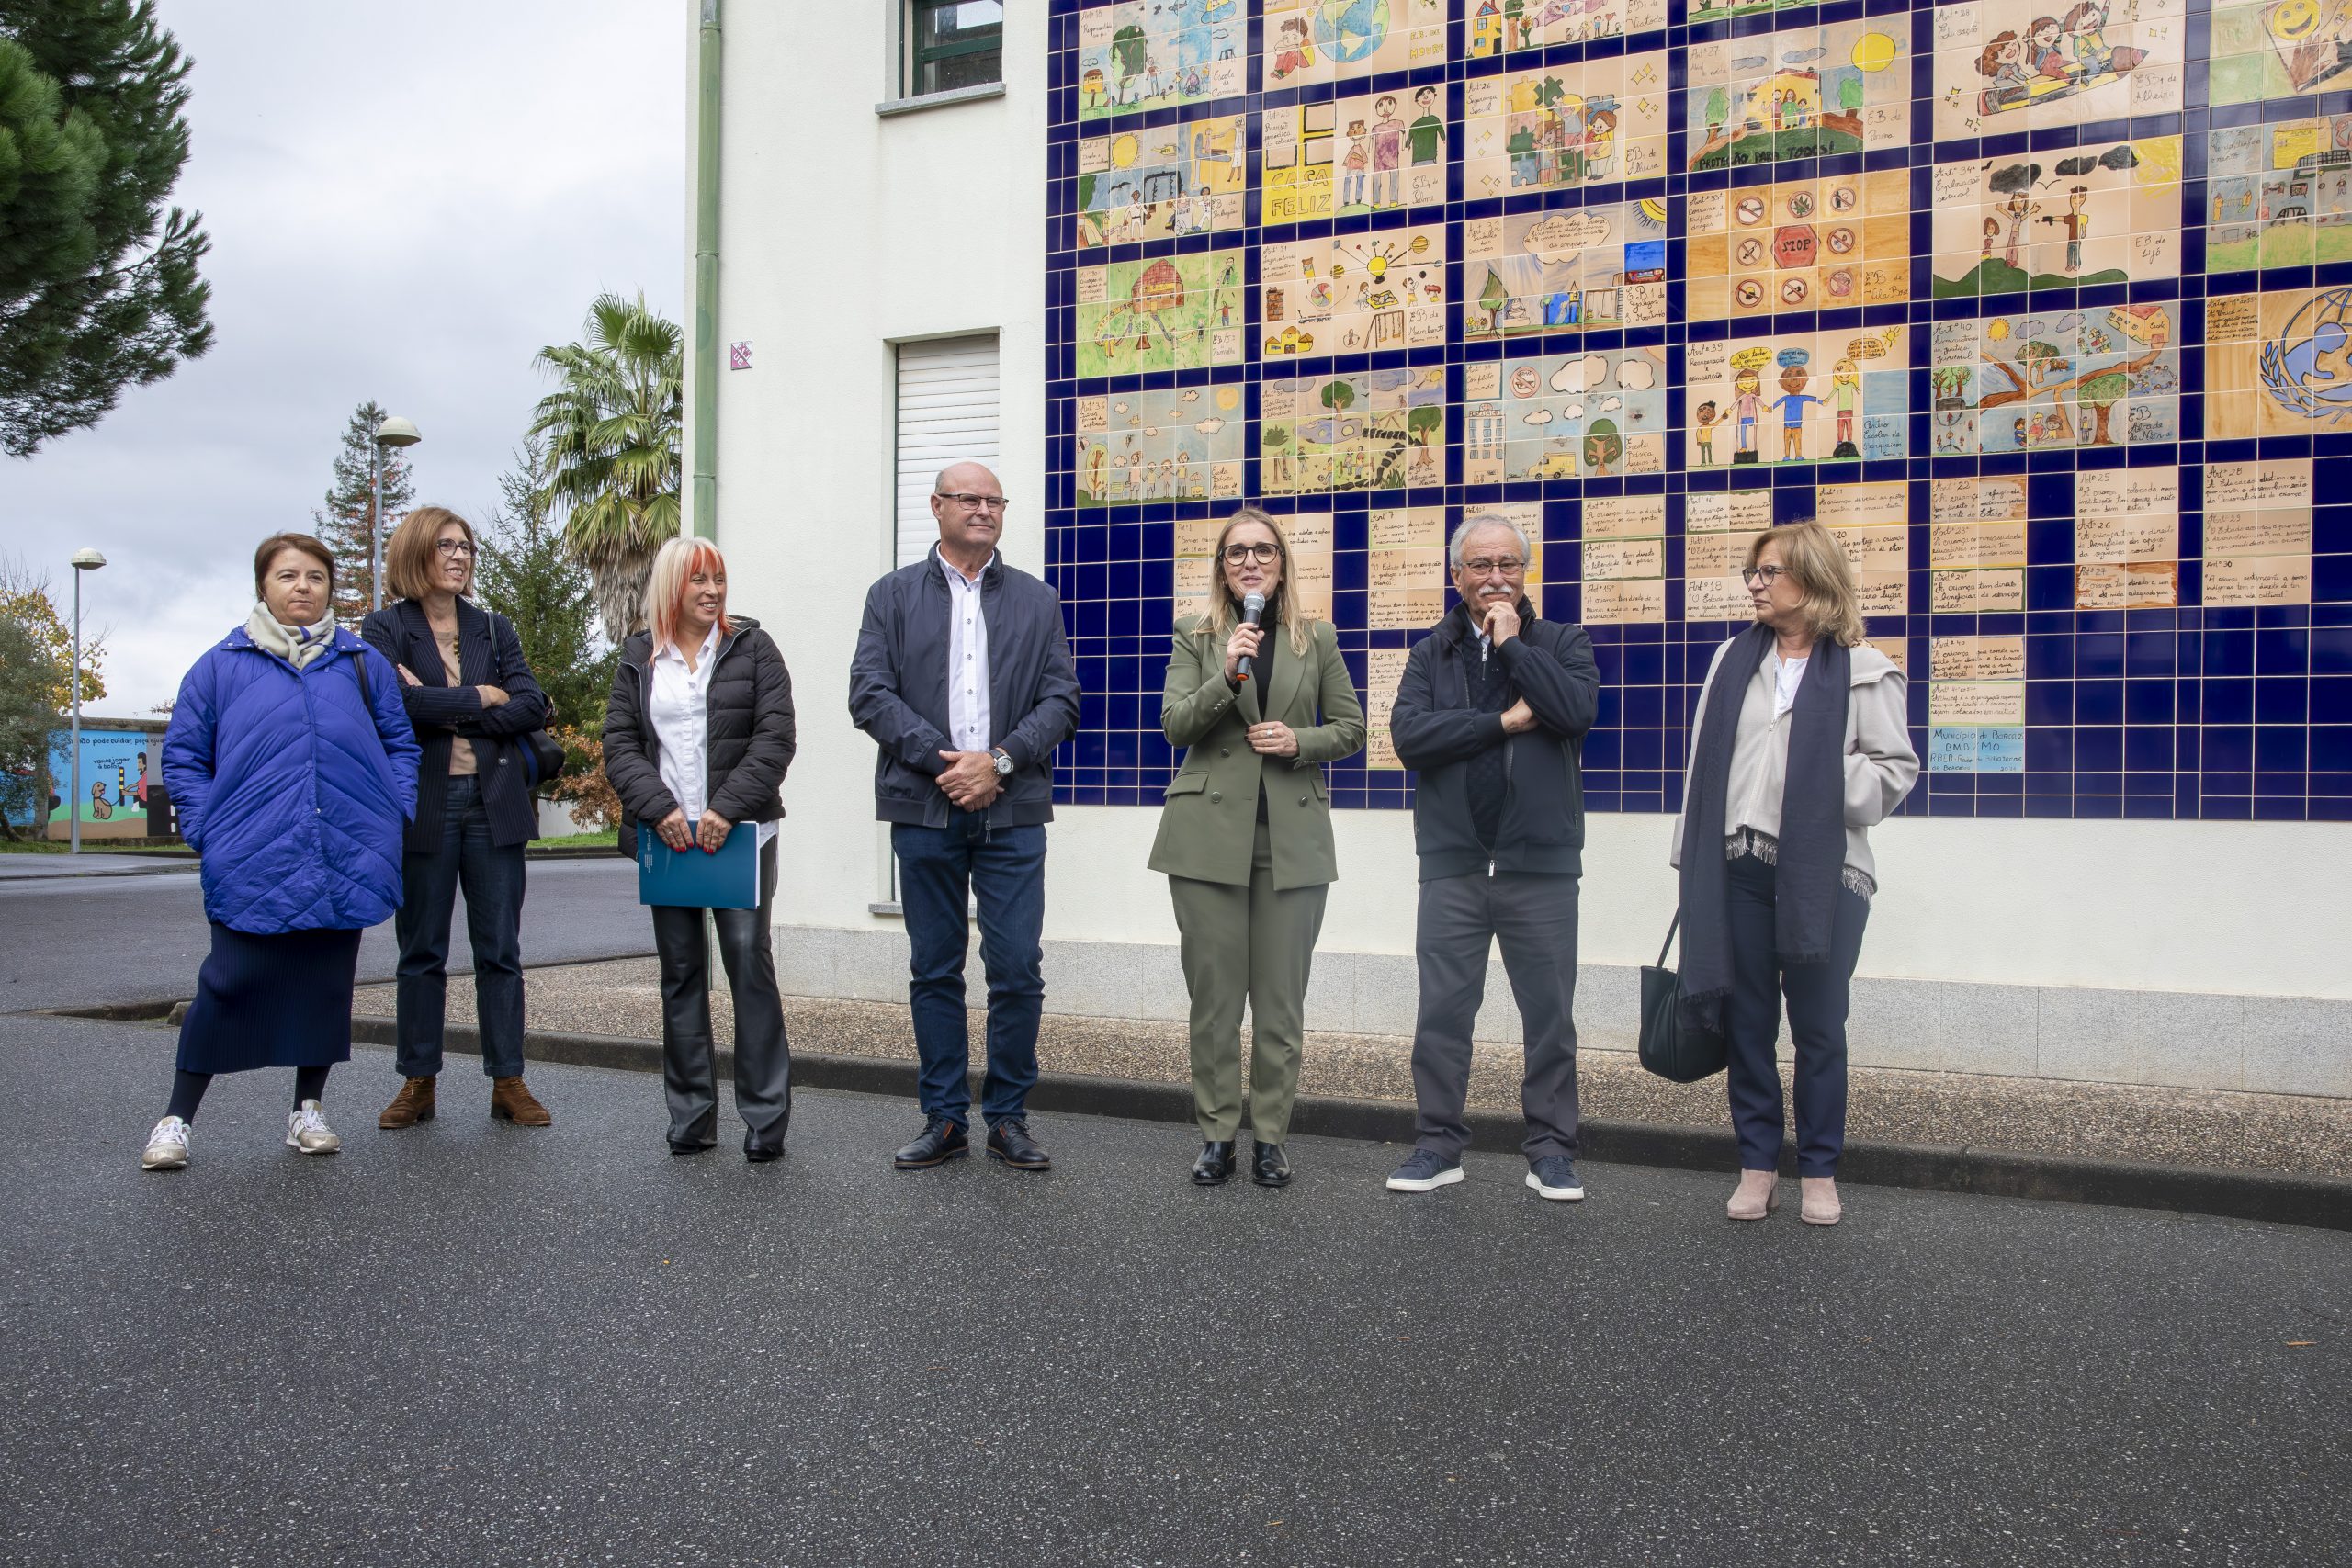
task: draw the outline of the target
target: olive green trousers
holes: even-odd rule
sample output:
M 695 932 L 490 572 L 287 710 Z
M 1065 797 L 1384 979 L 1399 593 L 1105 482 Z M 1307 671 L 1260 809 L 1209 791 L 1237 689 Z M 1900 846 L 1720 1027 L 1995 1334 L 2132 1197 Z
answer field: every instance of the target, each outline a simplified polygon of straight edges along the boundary
M 1326 905 L 1328 884 L 1279 891 L 1273 886 L 1268 826 L 1259 823 L 1256 831 L 1250 884 L 1247 887 L 1170 875 L 1171 899 L 1182 936 L 1181 958 L 1190 994 L 1190 1043 L 1196 1120 L 1204 1142 L 1234 1141 L 1242 1113 L 1242 1061 L 1239 1029 L 1246 999 L 1252 1022 L 1253 1048 L 1250 1077 L 1251 1122 L 1257 1141 L 1272 1145 L 1284 1140 L 1296 1095 L 1302 1058 L 1305 998 Z

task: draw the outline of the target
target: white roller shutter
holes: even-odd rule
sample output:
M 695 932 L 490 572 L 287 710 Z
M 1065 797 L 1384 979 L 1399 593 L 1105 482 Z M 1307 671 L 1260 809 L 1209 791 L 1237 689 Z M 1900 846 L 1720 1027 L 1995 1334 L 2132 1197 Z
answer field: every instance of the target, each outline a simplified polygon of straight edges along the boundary
M 896 474 L 896 563 L 902 566 L 921 560 L 939 536 L 928 501 L 938 471 L 957 461 L 978 461 L 995 468 L 999 461 L 999 344 L 994 333 L 900 344 L 898 349 Z

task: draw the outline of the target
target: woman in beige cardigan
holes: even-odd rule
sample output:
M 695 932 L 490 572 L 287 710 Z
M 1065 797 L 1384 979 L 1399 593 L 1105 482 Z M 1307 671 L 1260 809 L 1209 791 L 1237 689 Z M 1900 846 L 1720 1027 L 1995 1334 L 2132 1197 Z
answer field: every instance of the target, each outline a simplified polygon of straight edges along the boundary
M 1191 1171 L 1195 1184 L 1218 1185 L 1232 1176 L 1241 1105 L 1240 1017 L 1246 998 L 1254 1027 L 1250 1104 L 1254 1141 L 1252 1180 L 1270 1188 L 1287 1185 L 1293 1171 L 1283 1147 L 1300 1072 L 1305 997 L 1329 886 L 1338 875 L 1327 789 L 1319 764 L 1355 753 L 1366 739 L 1363 712 L 1330 624 L 1304 617 L 1290 586 L 1286 541 L 1273 517 L 1245 505 L 1224 526 L 1212 564 L 1209 614 L 1178 623 L 1162 698 L 1162 732 L 1187 754 L 1170 786 L 1149 866 L 1169 875 L 1191 1004 L 1193 1084 L 1204 1146 Z M 1241 605 L 1251 593 L 1263 596 L 1262 626 L 1243 624 Z
M 1672 860 L 1681 869 L 1682 1007 L 1694 1022 L 1722 1029 L 1729 1045 L 1728 1096 L 1743 1170 L 1726 1211 L 1732 1220 L 1762 1220 L 1775 1208 L 1784 1120 L 1775 1047 L 1784 998 L 1795 1061 L 1795 1127 L 1804 1221 L 1826 1225 L 1841 1217 L 1835 1176 L 1843 1140 L 1847 1089 L 1845 1030 L 1851 982 L 1876 882 L 1866 830 L 1890 814 L 1916 783 L 1919 764 L 1908 734 L 1905 675 L 1866 642 L 1852 575 L 1837 539 L 1815 522 L 1769 529 L 1751 543 L 1744 574 L 1757 622 L 1717 649 L 1704 684 Z

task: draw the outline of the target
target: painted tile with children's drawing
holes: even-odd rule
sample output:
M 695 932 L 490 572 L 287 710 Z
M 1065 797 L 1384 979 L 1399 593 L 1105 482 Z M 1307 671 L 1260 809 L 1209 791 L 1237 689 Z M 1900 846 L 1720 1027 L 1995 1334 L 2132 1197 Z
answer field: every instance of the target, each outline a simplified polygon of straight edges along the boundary
M 1898 457 L 1906 455 L 1905 329 L 1898 328 L 1777 334 L 1762 339 L 1694 341 L 1686 351 L 1687 465 L 1692 471 L 1752 465 Z
M 1247 11 L 1242 0 L 1116 0 L 1079 13 L 1078 117 L 1084 120 L 1135 114 L 1242 95 L 1247 89 Z
M 1441 205 L 1444 202 L 1451 133 L 1445 118 L 1445 94 L 1441 85 L 1345 96 L 1331 101 L 1266 109 L 1262 117 L 1261 166 L 1264 192 L 1262 222 L 1271 225 Z
M 2052 0 L 1969 0 L 1936 9 L 1934 135 L 1939 140 L 2088 125 L 2180 111 L 2184 99 L 2184 52 L 2188 37 L 2186 0 L 2083 0 L 2044 7 Z
M 2301 267 L 2352 260 L 2352 113 L 2214 129 L 2208 138 L 2206 196 L 2206 269 L 2213 273 L 2278 267 Z
M 2252 4 L 2215 4 L 2210 22 L 2209 102 L 2219 107 L 2352 88 L 2352 0 L 2256 0 Z
M 2180 262 L 2181 137 L 2166 136 L 1935 166 L 1933 173 L 1934 295 L 1939 298 L 2125 282 L 2177 276 Z
M 1668 129 L 1667 55 L 1662 51 L 1473 79 L 1465 86 L 1464 191 L 1468 200 L 1657 176 L 1666 173 Z
M 2352 433 L 2352 287 L 2219 296 L 2205 301 L 2206 382 L 2206 433 L 2210 441 L 2264 436 L 2315 436 Z
M 1665 0 L 1469 0 L 1465 20 L 1465 46 L 1472 60 L 1566 43 L 1577 43 L 1664 28 L 1669 19 Z
M 1245 296 L 1242 252 L 1218 251 L 1120 262 L 1078 270 L 1076 371 L 1080 377 L 1118 376 L 1238 364 L 1244 359 Z
M 1291 495 L 1442 486 L 1444 482 L 1445 371 L 1442 366 L 1264 381 L 1261 391 L 1260 486 L 1263 493 Z
M 1263 12 L 1264 89 L 1309 86 L 1415 69 L 1446 61 L 1446 0 L 1265 0 Z
M 1260 358 L 1269 364 L 1290 358 L 1442 345 L 1445 341 L 1445 228 L 1435 226 L 1398 227 L 1336 237 L 1267 244 L 1261 253 Z
M 1893 169 L 1691 193 L 1686 199 L 1686 312 L 1693 320 L 1749 317 L 1780 311 L 1899 303 L 1910 297 L 1910 183 L 1906 171 Z
M 1662 324 L 1666 319 L 1667 210 L 1663 200 L 1648 199 L 1464 221 L 1463 333 L 1465 338 L 1507 337 L 1536 333 Z
M 1686 100 L 1686 169 L 1696 172 L 1905 146 L 1911 137 L 1910 18 L 1897 14 L 1814 27 L 1800 27 L 1690 45 Z
M 1931 430 L 1936 456 L 1966 456 L 2114 446 L 2179 439 L 2179 306 L 2165 303 L 2083 310 L 2055 302 L 2044 311 L 1935 322 L 1931 330 Z
M 1080 507 L 1190 501 L 1238 501 L 1242 494 L 1245 423 L 1243 389 L 1236 383 L 1204 387 L 1110 394 L 1076 400 L 1076 496 Z
M 1612 478 L 1664 473 L 1668 453 L 1667 357 L 1662 348 L 1639 347 L 1600 352 L 1580 351 L 1473 364 L 1464 367 L 1464 482 L 1473 484 L 1529 480 Z
M 1240 229 L 1245 220 L 1247 180 L 1243 116 L 1199 119 L 1170 126 L 1117 131 L 1080 141 L 1075 221 L 1075 248 L 1089 249 Z

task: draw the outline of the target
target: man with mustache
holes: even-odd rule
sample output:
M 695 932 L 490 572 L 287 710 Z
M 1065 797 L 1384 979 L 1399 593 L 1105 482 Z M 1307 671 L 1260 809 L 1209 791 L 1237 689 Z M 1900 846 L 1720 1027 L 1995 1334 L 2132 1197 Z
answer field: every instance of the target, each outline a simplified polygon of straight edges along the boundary
M 1473 512 L 1456 531 L 1448 554 L 1461 602 L 1410 652 L 1391 714 L 1391 737 L 1399 760 L 1418 773 L 1414 823 L 1420 874 L 1416 941 L 1419 998 L 1412 1059 L 1417 1104 L 1416 1152 L 1386 1181 L 1393 1191 L 1424 1192 L 1462 1180 L 1473 1026 L 1484 995 L 1488 951 L 1498 940 L 1524 1026 L 1527 1185 L 1549 1201 L 1578 1201 L 1584 1192 L 1575 1168 L 1578 1120 L 1572 1006 L 1577 970 L 1577 900 L 1583 827 L 1579 748 L 1598 712 L 1598 670 L 1588 634 L 1577 625 L 1543 621 L 1524 592 L 1533 545 L 1516 523 Z

